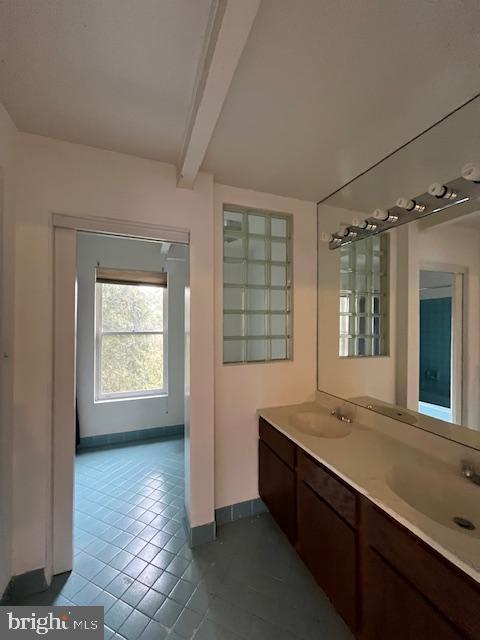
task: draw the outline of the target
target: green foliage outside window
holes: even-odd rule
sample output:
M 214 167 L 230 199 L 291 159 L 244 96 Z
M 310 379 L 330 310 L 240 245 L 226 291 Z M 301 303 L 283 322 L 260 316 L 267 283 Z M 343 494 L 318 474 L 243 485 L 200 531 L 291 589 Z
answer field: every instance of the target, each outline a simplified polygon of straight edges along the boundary
M 144 286 L 104 283 L 97 283 L 97 302 L 100 306 L 98 320 L 98 347 L 97 358 L 99 358 L 99 391 L 101 396 L 116 394 L 156 391 L 164 388 L 164 315 L 163 311 L 164 288 L 155 286 Z

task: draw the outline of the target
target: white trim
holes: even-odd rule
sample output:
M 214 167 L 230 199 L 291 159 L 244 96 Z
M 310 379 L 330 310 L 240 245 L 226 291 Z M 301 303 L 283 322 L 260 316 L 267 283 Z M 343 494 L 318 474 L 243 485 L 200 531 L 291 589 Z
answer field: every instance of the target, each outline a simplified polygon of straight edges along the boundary
M 51 481 L 51 509 L 48 519 L 46 565 L 47 577 L 72 570 L 73 561 L 73 531 L 75 428 L 76 326 L 77 232 L 81 231 L 140 238 L 154 241 L 169 240 L 174 236 L 177 243 L 188 244 L 189 231 L 179 230 L 177 236 L 172 232 L 169 238 L 165 227 L 120 222 L 113 220 L 84 218 L 57 214 L 52 214 L 52 232 L 54 243 L 53 282 L 53 399 Z M 188 363 L 188 351 L 185 356 Z
M 54 286 L 53 399 L 52 470 L 52 520 L 51 555 L 52 573 L 56 574 L 71 570 L 73 557 L 73 519 L 74 485 L 73 473 L 75 446 L 76 355 L 76 233 L 73 229 L 54 228 Z
M 117 235 L 155 241 L 162 241 L 180 244 L 189 244 L 190 239 L 190 235 L 189 231 L 185 229 L 167 226 L 158 226 L 145 223 L 128 222 L 119 221 L 115 219 L 95 217 L 80 217 L 57 213 L 52 213 L 52 226 L 79 231 L 91 232 L 109 235 Z
M 102 289 L 97 286 L 95 281 L 95 342 L 94 365 L 94 402 L 95 404 L 107 401 L 127 399 L 142 399 L 168 395 L 168 340 L 167 333 L 168 301 L 168 287 L 161 287 L 162 291 L 162 302 L 163 330 L 133 332 L 135 331 L 101 331 L 102 321 Z M 102 345 L 102 339 L 104 335 L 161 335 L 163 338 L 162 348 L 163 354 L 162 358 L 163 362 L 163 387 L 148 390 L 136 391 L 128 391 L 108 393 L 102 393 L 100 386 L 102 361 L 101 363 Z

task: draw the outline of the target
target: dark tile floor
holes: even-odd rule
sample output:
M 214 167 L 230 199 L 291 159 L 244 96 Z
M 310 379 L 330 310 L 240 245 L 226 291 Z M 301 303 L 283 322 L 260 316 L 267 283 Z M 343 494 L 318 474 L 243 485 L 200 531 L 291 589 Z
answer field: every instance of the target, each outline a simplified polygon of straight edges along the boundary
M 241 520 L 220 527 L 215 542 L 191 550 L 186 543 L 183 528 L 183 442 L 180 438 L 85 451 L 76 456 L 75 548 L 74 569 L 71 574 L 56 577 L 50 590 L 17 604 L 102 605 L 105 609 L 105 638 L 132 640 L 237 640 L 347 640 L 353 637 L 268 514 Z

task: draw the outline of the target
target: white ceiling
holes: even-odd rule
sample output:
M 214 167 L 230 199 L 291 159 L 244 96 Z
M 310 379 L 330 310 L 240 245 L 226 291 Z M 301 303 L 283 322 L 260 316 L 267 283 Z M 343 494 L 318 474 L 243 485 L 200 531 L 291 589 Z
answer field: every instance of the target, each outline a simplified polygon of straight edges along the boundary
M 217 182 L 318 201 L 480 90 L 480 4 L 475 0 L 262 0 L 202 166 L 215 174 Z M 188 123 L 193 90 L 208 20 L 211 0 L 0 0 L 0 98 L 21 130 L 169 162 L 177 162 Z
M 478 0 L 263 0 L 207 152 L 204 167 L 213 172 L 219 182 L 314 200 L 319 200 L 427 127 L 480 89 L 480 5 Z
M 20 130 L 164 161 L 175 162 L 182 144 L 189 112 L 196 73 L 205 34 L 211 0 L 0 0 L 0 99 Z

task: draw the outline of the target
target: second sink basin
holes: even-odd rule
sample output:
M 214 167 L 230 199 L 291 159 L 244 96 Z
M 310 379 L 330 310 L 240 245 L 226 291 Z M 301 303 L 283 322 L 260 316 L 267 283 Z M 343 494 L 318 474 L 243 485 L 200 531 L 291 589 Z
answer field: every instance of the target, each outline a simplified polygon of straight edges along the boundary
M 459 471 L 457 475 L 446 467 L 434 463 L 428 464 L 414 465 L 406 463 L 393 467 L 387 478 L 387 482 L 391 489 L 403 500 L 416 510 L 445 526 L 480 540 L 480 488 L 461 477 Z
M 290 423 L 300 431 L 306 434 L 324 438 L 342 438 L 347 436 L 351 433 L 352 429 L 350 424 L 342 422 L 326 413 L 304 411 L 294 414 L 290 418 Z

